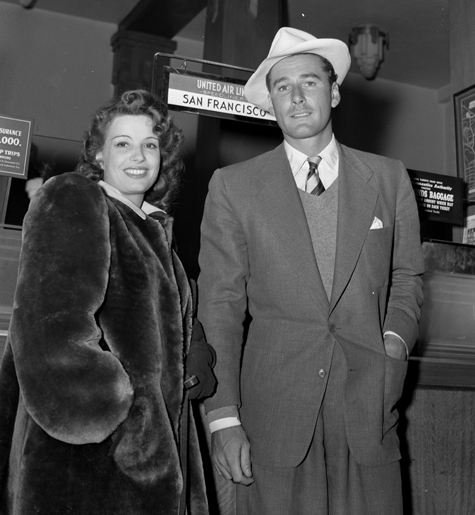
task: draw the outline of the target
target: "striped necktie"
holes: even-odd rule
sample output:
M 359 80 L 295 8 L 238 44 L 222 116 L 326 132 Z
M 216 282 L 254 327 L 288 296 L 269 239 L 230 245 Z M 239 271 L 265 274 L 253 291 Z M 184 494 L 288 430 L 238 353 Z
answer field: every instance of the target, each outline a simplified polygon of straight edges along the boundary
M 318 166 L 322 158 L 319 156 L 316 157 L 315 162 L 308 160 L 309 167 L 309 171 L 307 175 L 305 187 L 305 191 L 314 195 L 318 196 L 324 192 L 325 188 L 322 182 L 319 177 Z

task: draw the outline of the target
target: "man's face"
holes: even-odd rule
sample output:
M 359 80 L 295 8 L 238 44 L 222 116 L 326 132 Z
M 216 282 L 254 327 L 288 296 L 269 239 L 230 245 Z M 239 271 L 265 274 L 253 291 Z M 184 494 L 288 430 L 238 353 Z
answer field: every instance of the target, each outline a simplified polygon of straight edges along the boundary
M 270 73 L 270 111 L 276 118 L 277 122 L 283 133 L 286 140 L 297 149 L 304 151 L 302 147 L 311 142 L 319 142 L 326 145 L 330 141 L 332 133 L 331 122 L 331 110 L 338 105 L 340 98 L 339 89 L 336 83 L 330 86 L 327 73 L 323 69 L 322 62 L 318 56 L 307 54 L 287 57 L 275 64 Z

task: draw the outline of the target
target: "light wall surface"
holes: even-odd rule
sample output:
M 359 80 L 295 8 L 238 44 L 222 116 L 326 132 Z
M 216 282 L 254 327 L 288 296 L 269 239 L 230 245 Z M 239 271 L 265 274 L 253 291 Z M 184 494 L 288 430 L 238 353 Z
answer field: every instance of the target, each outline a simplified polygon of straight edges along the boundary
M 446 155 L 447 144 L 445 127 L 447 123 L 447 103 L 439 100 L 438 90 L 427 89 L 377 78 L 370 82 L 357 73 L 349 73 L 341 88 L 342 99 L 335 115 L 335 134 L 344 143 L 357 148 L 397 159 L 402 160 L 407 168 L 427 172 L 452 175 Z
M 83 132 L 89 122 L 91 113 L 114 94 L 111 82 L 113 54 L 110 44 L 111 37 L 117 29 L 116 25 L 61 15 L 37 9 L 25 9 L 20 6 L 0 2 L 0 113 L 13 116 L 35 118 L 34 132 L 38 135 L 76 140 L 81 140 Z

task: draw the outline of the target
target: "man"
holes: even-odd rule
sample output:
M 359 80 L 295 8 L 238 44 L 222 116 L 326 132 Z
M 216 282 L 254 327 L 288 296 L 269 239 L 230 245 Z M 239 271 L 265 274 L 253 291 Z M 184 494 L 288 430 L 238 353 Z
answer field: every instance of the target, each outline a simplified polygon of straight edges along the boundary
M 407 368 L 407 356 L 415 342 L 422 299 L 421 277 L 423 270 L 416 203 L 407 173 L 401 162 L 354 150 L 337 143 L 332 132 L 331 113 L 340 101 L 339 87 L 350 66 L 348 47 L 339 40 L 319 39 L 297 29 L 283 28 L 278 31 L 269 54 L 244 87 L 247 100 L 275 115 L 285 142 L 272 151 L 251 160 L 216 171 L 210 183 L 202 226 L 199 316 L 208 340 L 216 348 L 218 391 L 206 404 L 212 437 L 213 462 L 218 473 L 236 484 L 237 515 L 285 515 L 401 515 L 402 511 L 399 444 L 396 430 L 398 415 L 394 407 L 400 397 Z M 250 321 L 245 343 L 243 326 L 248 312 Z

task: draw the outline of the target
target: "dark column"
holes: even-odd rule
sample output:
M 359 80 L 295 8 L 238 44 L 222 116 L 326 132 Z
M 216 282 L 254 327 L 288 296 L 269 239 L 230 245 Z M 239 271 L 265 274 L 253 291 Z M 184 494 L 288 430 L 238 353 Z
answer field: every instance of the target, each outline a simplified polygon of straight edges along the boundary
M 112 82 L 114 86 L 114 95 L 118 95 L 127 90 L 134 89 L 141 89 L 151 90 L 154 56 L 157 52 L 170 53 L 174 53 L 177 45 L 174 41 L 160 36 L 124 30 L 120 30 L 112 36 L 111 43 L 114 52 L 113 73 Z M 169 65 L 170 59 L 166 58 L 161 58 L 160 68 L 165 65 Z
M 197 259 L 199 248 L 200 226 L 209 180 L 215 169 L 229 162 L 226 156 L 228 142 L 240 141 L 244 151 L 241 160 L 251 157 L 246 150 L 245 138 L 266 138 L 267 127 L 259 126 L 204 116 L 200 116 L 197 135 L 196 154 L 193 162 L 187 163 L 186 184 L 181 197 L 176 226 L 180 255 L 190 276 L 195 278 L 199 273 Z M 208 0 L 205 38 L 204 59 L 231 65 L 254 69 L 266 57 L 275 34 L 281 25 L 283 0 Z M 205 66 L 203 72 L 225 75 L 229 77 L 247 79 L 250 74 L 224 68 L 220 69 L 214 66 Z M 186 236 L 183 227 L 186 219 Z

